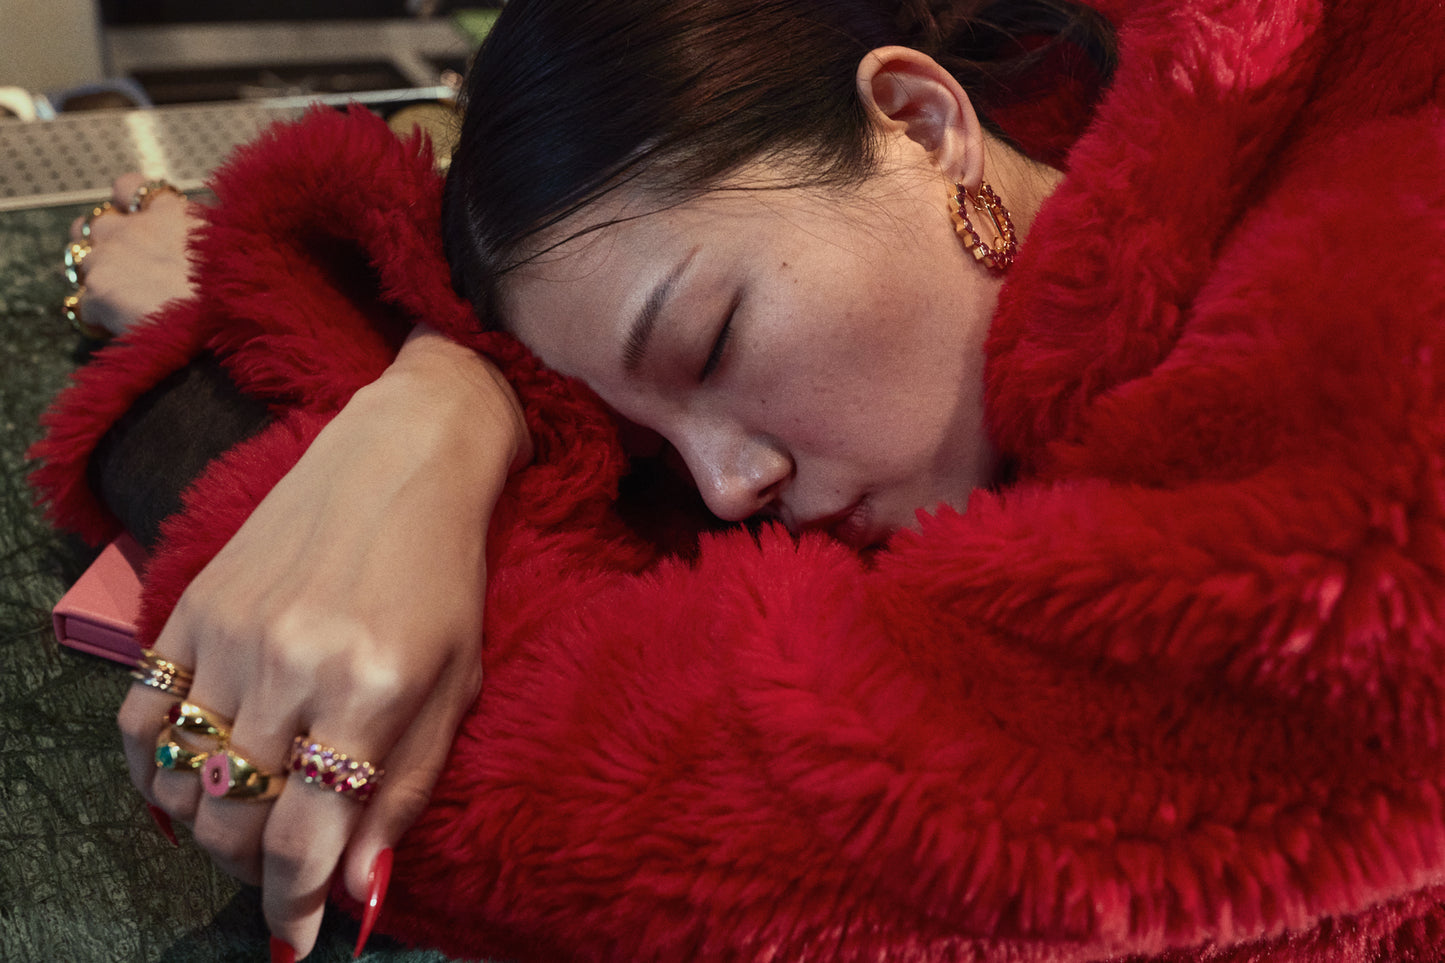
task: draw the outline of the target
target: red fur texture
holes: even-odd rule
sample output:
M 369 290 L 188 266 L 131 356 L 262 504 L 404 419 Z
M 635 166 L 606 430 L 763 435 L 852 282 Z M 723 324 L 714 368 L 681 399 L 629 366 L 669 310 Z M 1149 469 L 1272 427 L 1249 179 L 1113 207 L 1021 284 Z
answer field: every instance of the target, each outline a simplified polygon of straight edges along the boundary
M 990 343 L 987 393 L 996 439 L 1022 466 L 1017 484 L 929 518 L 869 564 L 822 538 L 736 532 L 706 536 L 692 561 L 663 558 L 618 522 L 612 505 L 623 462 L 605 416 L 585 389 L 549 374 L 504 336 L 483 333 L 450 291 L 436 233 L 438 184 L 423 146 L 397 143 L 368 116 L 318 113 L 242 152 L 217 179 L 218 204 L 194 255 L 204 296 L 103 353 L 52 411 L 36 477 L 56 520 L 100 538 L 110 524 L 84 487 L 84 461 L 107 424 L 157 378 L 199 350 L 215 351 L 245 389 L 275 403 L 278 423 L 210 468 L 190 492 L 148 574 L 144 630 L 153 635 L 182 589 L 347 396 L 380 370 L 407 324 L 424 319 L 492 353 L 519 385 L 539 442 L 539 461 L 509 488 L 492 544 L 484 694 L 462 728 L 433 805 L 401 844 L 381 930 L 455 953 L 543 960 L 1288 961 L 1439 960 L 1445 932 L 1445 81 L 1445 7 L 1423 0 L 1198 0 L 1133 3 L 1107 4 L 1122 29 L 1122 64 L 1012 270 Z

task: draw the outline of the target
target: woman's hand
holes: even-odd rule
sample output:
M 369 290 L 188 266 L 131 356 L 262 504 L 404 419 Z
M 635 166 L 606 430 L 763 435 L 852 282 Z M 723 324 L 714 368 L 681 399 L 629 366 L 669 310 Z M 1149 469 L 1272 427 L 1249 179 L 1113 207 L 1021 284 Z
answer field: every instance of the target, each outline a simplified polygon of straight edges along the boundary
M 195 837 L 229 873 L 263 886 L 263 905 L 271 933 L 305 955 L 314 943 L 331 877 L 340 865 L 349 893 L 364 901 L 376 856 L 395 842 L 423 808 L 444 765 L 456 728 L 479 693 L 486 534 L 493 508 L 510 471 L 530 459 L 530 442 L 518 401 L 500 374 L 486 360 L 426 329 L 417 329 L 383 377 L 356 394 L 184 594 L 154 647 L 160 655 L 195 672 L 188 700 L 230 722 L 230 750 L 268 773 L 283 773 L 298 734 L 385 769 L 385 777 L 367 804 L 291 777 L 273 802 L 213 797 L 203 792 L 198 773 L 156 769 L 153 756 L 175 696 L 136 685 L 121 708 L 120 722 L 133 781 L 148 800 L 193 826 Z
M 189 297 L 193 290 L 188 275 L 187 247 L 191 235 L 201 224 L 195 205 L 174 191 L 156 191 L 146 197 L 143 209 L 131 213 L 127 211 L 137 191 L 146 182 L 142 174 L 130 173 L 117 178 L 112 185 L 112 210 L 91 220 L 90 250 L 78 269 L 84 286 L 80 304 L 85 323 L 118 335 L 152 314 L 170 300 Z M 72 223 L 70 234 L 73 241 L 81 241 L 85 217 Z

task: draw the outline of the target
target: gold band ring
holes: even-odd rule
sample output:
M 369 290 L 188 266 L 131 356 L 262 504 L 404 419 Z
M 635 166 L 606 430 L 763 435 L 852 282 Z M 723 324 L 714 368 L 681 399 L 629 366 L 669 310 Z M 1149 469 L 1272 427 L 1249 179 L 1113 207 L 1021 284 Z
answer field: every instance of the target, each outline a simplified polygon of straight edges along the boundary
M 173 704 L 165 719 L 173 731 L 215 739 L 218 746 L 207 751 L 189 749 L 163 731 L 158 738 L 155 759 L 156 766 L 161 769 L 199 771 L 203 789 L 214 798 L 230 798 L 252 800 L 266 800 L 279 794 L 284 785 L 284 777 L 263 771 L 229 747 L 230 723 L 198 705 L 184 701 Z
M 174 704 L 166 714 L 166 722 L 173 728 L 179 731 L 216 739 L 223 744 L 230 739 L 230 722 L 194 703 L 182 701 Z
M 193 683 L 193 675 L 189 670 L 161 657 L 151 649 L 143 647 L 141 657 L 136 666 L 131 672 L 132 677 L 143 685 L 161 690 L 184 699 Z
M 182 192 L 167 181 L 163 180 L 150 180 L 136 188 L 131 197 L 127 206 L 127 213 L 136 213 L 145 210 L 156 194 L 166 192 L 174 194 L 179 197 L 185 197 Z
M 68 244 L 64 254 L 65 274 L 69 283 L 78 288 L 81 283 L 80 270 L 85 259 L 92 249 L 90 241 L 81 241 Z
M 111 201 L 106 201 L 94 208 L 89 215 L 85 217 L 81 227 L 81 236 L 83 240 L 88 241 L 91 239 L 93 221 L 115 210 L 114 206 Z
M 385 773 L 368 762 L 354 759 L 330 747 L 309 740 L 304 736 L 297 736 L 293 742 L 289 766 L 292 772 L 300 776 L 306 783 L 350 797 L 361 803 L 368 800 Z
M 205 792 L 215 798 L 233 798 L 257 801 L 269 799 L 279 794 L 284 786 L 284 777 L 262 771 L 227 747 L 208 755 L 201 766 L 201 782 Z

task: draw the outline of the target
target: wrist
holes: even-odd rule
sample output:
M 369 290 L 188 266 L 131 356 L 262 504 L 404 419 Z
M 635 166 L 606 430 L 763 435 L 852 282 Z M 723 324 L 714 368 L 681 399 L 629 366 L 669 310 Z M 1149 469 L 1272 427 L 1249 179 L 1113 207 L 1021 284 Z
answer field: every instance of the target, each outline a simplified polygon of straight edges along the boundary
M 532 459 L 532 446 L 522 407 L 513 388 L 493 363 L 484 356 L 420 325 L 409 337 L 397 357 L 380 378 L 357 395 L 356 402 L 402 421 L 395 427 L 433 437 L 440 431 L 440 442 L 457 447 L 459 455 L 471 452 L 494 468 L 498 463 L 507 474 L 527 464 Z

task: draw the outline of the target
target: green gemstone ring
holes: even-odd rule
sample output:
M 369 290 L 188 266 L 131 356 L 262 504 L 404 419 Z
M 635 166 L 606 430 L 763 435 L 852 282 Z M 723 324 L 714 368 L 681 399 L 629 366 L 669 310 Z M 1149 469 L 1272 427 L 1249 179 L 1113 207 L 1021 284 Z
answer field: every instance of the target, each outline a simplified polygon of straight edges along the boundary
M 157 745 L 154 758 L 156 767 L 160 769 L 179 771 L 193 771 L 200 770 L 210 754 L 209 752 L 189 750 L 173 740 L 167 738 L 163 731 Z

